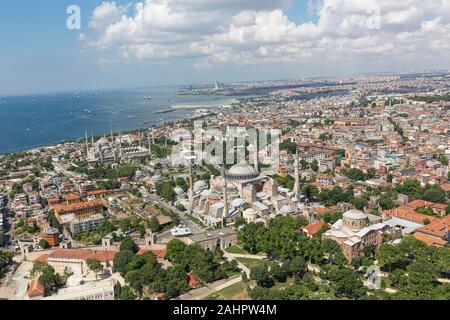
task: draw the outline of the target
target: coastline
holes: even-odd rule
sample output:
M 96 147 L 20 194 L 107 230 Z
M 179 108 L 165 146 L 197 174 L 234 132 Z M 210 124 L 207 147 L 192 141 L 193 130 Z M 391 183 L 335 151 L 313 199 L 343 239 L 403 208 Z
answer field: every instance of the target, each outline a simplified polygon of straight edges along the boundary
M 0 134 L 3 138 L 0 142 L 0 156 L 54 145 L 65 142 L 75 142 L 83 138 L 86 130 L 88 135 L 100 136 L 114 132 L 122 132 L 153 128 L 161 126 L 168 122 L 175 122 L 184 120 L 196 115 L 196 110 L 204 109 L 210 112 L 219 106 L 227 104 L 232 100 L 229 96 L 214 96 L 210 95 L 202 96 L 180 96 L 174 87 L 172 90 L 158 91 L 153 88 L 139 90 L 97 91 L 45 95 L 37 96 L 25 96 L 6 98 L 7 102 L 0 107 L 0 116 L 3 120 L 3 124 L 0 128 Z M 142 97 L 152 95 L 153 100 L 146 100 Z M 92 110 L 89 114 L 82 110 Z M 182 107 L 187 105 L 199 107 Z M 175 108 L 171 106 L 182 106 Z

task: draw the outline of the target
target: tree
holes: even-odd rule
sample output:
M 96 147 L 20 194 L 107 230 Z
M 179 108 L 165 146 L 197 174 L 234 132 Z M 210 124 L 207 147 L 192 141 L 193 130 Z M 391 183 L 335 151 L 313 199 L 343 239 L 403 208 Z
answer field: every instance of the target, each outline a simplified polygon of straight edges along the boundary
M 130 251 L 134 253 L 136 253 L 139 251 L 139 247 L 136 244 L 131 238 L 131 237 L 126 236 L 121 242 L 120 249 L 120 251 Z
M 402 251 L 400 247 L 388 244 L 382 244 L 375 256 L 378 261 L 381 268 L 390 272 L 394 269 L 400 268 L 404 268 L 408 263 L 406 256 Z
M 103 271 L 103 266 L 100 261 L 99 261 L 95 259 L 87 259 L 86 263 L 87 263 L 88 268 L 95 273 L 96 280 L 98 280 L 98 273 Z
M 447 166 L 448 166 L 449 162 L 448 158 L 444 155 L 441 155 L 440 157 L 440 161 L 442 165 Z
M 307 198 L 311 200 L 311 199 L 315 198 L 318 194 L 318 188 L 310 184 L 305 184 L 307 185 L 304 185 L 301 191 Z
M 41 239 L 39 242 L 39 247 L 41 247 L 43 249 L 48 249 L 50 246 L 48 242 L 44 239 Z
M 340 296 L 345 297 L 352 299 L 358 299 L 366 295 L 367 291 L 362 281 L 358 276 L 353 270 L 346 268 L 340 268 L 331 274 L 331 280 L 335 289 L 336 293 Z
M 126 281 L 135 292 L 138 292 L 138 297 L 142 297 L 143 290 L 144 286 L 141 274 L 139 270 L 133 270 L 126 273 L 125 279 Z
M 435 185 L 433 186 L 429 186 L 423 195 L 423 200 L 432 202 L 436 203 L 440 203 L 445 202 L 446 196 L 446 192 L 439 186 Z
M 159 231 L 160 231 L 160 225 L 158 220 L 157 217 L 153 216 L 151 218 L 147 220 L 147 226 L 151 231 L 155 233 Z
M 128 265 L 133 259 L 135 255 L 132 251 L 126 250 L 120 250 L 116 255 L 113 262 L 115 270 L 121 273 L 122 276 L 126 276 L 125 275 L 127 271 Z
M 9 267 L 12 263 L 13 262 L 12 258 L 12 254 L 6 252 L 0 251 L 0 277 L 1 279 L 6 272 Z
M 270 264 L 270 273 L 271 277 L 277 281 L 282 283 L 286 282 L 287 276 L 287 274 L 286 270 L 281 267 L 278 263 L 274 262 Z
M 189 286 L 188 277 L 185 271 L 182 267 L 178 266 L 173 266 L 168 268 L 165 274 L 165 279 L 164 281 L 166 285 L 166 290 L 165 294 L 167 299 L 171 299 L 178 296 L 182 293 L 189 291 Z
M 349 169 L 346 173 L 347 177 L 353 180 L 358 181 L 364 181 L 366 180 L 366 176 L 362 170 L 355 168 L 351 168 L 353 169 Z
M 319 165 L 317 160 L 315 159 L 312 161 L 310 166 L 313 171 L 317 172 L 319 169 Z
M 362 210 L 368 205 L 368 201 L 364 198 L 363 197 L 359 197 L 351 200 L 351 204 L 353 204 L 357 210 Z
M 66 281 L 62 276 L 55 272 L 54 268 L 48 265 L 45 265 L 47 266 L 41 269 L 41 274 L 38 279 L 38 282 L 45 288 L 46 292 L 52 293 L 65 285 Z
M 268 268 L 268 265 L 265 263 L 261 264 L 259 264 L 251 268 L 250 277 L 251 279 L 256 281 L 256 282 L 259 286 L 269 288 L 273 286 L 274 282 L 270 275 Z
M 254 223 L 246 224 L 241 230 L 238 234 L 238 240 L 243 244 L 243 248 L 247 251 L 251 253 L 258 253 L 261 249 L 259 245 L 264 235 L 267 230 L 263 223 L 257 222 L 259 223 Z
M 121 287 L 120 284 L 119 282 L 115 288 L 116 294 L 118 300 L 136 300 L 137 296 L 133 293 L 130 287 L 128 286 Z
M 184 242 L 178 239 L 173 239 L 167 244 L 166 249 L 166 258 L 170 261 L 174 263 L 176 263 L 180 261 L 185 250 L 187 246 Z
M 299 278 L 300 279 L 302 278 L 306 271 L 306 262 L 304 258 L 300 256 L 295 256 L 290 262 L 290 271 L 292 275 Z
M 4 232 L 0 232 L 0 247 L 4 247 L 5 246 L 7 242 L 7 238 Z

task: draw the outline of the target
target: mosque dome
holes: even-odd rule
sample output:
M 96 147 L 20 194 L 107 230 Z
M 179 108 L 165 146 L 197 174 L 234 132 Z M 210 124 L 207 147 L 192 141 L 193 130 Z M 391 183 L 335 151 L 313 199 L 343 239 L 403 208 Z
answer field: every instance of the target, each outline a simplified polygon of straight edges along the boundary
M 206 182 L 202 180 L 195 182 L 194 187 L 194 192 L 196 192 L 196 193 L 208 188 L 208 186 Z
M 347 228 L 353 231 L 357 231 L 369 225 L 369 219 L 367 215 L 362 212 L 358 210 L 352 210 L 345 212 L 343 215 L 342 223 L 343 227 Z
M 242 162 L 231 167 L 226 174 L 226 178 L 233 180 L 250 180 L 256 178 L 260 175 L 258 171 L 252 166 L 247 163 L 243 162 Z
M 175 189 L 174 187 L 174 191 L 176 195 L 180 195 L 184 194 L 184 190 L 182 188 L 178 187 L 176 187 Z
M 249 208 L 243 212 L 243 218 L 249 223 L 254 222 L 258 215 L 257 214 L 256 210 L 252 208 Z
M 104 138 L 100 138 L 97 142 L 98 145 L 109 145 L 109 142 L 106 138 L 102 137 Z

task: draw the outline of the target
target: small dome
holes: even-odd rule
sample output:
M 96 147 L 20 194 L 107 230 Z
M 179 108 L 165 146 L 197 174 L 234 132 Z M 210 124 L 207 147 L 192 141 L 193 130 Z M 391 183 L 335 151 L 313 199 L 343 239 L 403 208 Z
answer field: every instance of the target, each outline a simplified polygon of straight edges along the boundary
M 293 208 L 288 205 L 283 206 L 280 210 L 280 214 L 285 215 L 292 213 L 294 213 L 294 212 Z
M 257 211 L 252 208 L 250 208 L 246 210 L 243 213 L 243 217 L 247 219 L 251 218 L 255 219 L 257 216 Z
M 109 145 L 109 141 L 105 138 L 102 138 L 98 140 L 97 143 L 99 145 Z
M 194 184 L 194 191 L 197 192 L 201 191 L 207 188 L 208 188 L 208 186 L 206 182 L 202 180 L 198 181 Z
M 362 220 L 367 219 L 367 215 L 362 212 L 358 210 L 352 210 L 348 211 L 343 214 L 343 218 L 351 220 Z
M 227 178 L 234 180 L 248 180 L 256 178 L 259 176 L 259 172 L 252 166 L 244 162 L 242 162 L 231 167 L 226 174 Z
M 176 195 L 180 195 L 184 194 L 184 190 L 182 188 L 178 187 L 176 187 L 175 189 L 174 187 L 174 191 Z

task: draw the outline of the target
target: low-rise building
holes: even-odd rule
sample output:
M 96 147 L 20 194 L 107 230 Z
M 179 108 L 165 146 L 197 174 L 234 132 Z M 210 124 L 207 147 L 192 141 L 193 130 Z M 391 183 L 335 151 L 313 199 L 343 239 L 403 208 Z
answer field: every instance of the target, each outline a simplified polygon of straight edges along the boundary
M 72 235 L 75 236 L 81 233 L 88 232 L 98 229 L 102 226 L 104 222 L 104 217 L 100 214 L 96 214 L 89 217 L 72 220 L 69 224 Z

